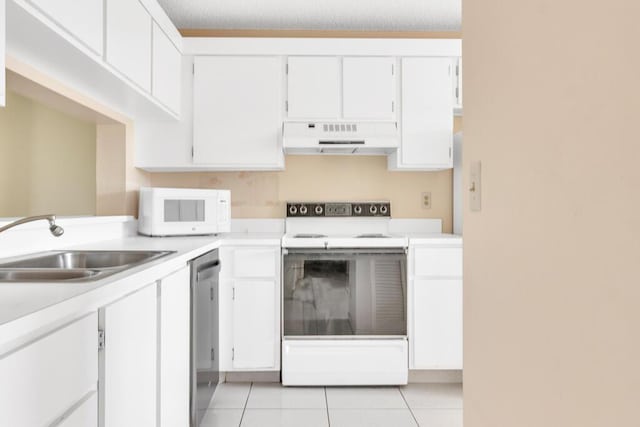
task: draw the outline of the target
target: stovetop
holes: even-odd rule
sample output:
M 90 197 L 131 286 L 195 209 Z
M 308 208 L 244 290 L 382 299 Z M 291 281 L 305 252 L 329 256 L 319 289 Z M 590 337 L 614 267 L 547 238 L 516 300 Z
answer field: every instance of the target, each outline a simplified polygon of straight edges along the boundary
M 391 207 L 389 201 L 360 201 L 358 202 L 288 202 L 285 224 L 286 233 L 282 240 L 283 248 L 399 248 L 406 248 L 409 240 L 403 236 L 392 235 L 389 231 L 389 226 Z

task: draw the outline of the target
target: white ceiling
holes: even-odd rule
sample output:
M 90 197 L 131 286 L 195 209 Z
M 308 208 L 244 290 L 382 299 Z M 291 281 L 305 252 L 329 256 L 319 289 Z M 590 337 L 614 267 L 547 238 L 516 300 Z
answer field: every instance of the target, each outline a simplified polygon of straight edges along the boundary
M 158 0 L 177 27 L 181 29 L 271 29 L 294 30 L 412 31 L 459 31 L 461 27 L 461 0 Z

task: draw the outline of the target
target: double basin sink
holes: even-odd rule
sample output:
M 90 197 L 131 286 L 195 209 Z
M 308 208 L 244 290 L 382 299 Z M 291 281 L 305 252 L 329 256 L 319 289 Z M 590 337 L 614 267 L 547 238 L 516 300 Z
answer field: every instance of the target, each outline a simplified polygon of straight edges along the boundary
M 104 250 L 98 251 L 85 251 L 67 250 L 65 251 L 52 251 L 35 254 L 8 262 L 0 262 L 0 282 L 78 282 L 93 281 L 157 259 L 173 253 L 172 251 L 123 251 L 119 250 L 113 251 Z

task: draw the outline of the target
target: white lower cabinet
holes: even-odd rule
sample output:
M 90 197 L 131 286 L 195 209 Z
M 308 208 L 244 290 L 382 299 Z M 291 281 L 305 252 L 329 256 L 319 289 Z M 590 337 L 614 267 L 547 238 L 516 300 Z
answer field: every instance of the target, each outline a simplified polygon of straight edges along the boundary
M 266 246 L 264 247 L 223 247 L 220 252 L 221 267 L 220 278 L 220 371 L 276 371 L 280 369 L 280 247 Z
M 412 282 L 413 290 L 413 314 L 412 365 L 413 369 L 462 369 L 462 280 L 441 280 L 417 279 Z
M 69 416 L 64 418 L 56 427 L 98 427 L 98 397 L 97 392 L 92 392 Z
M 88 427 L 97 425 L 98 411 L 95 399 L 87 396 L 95 395 L 98 378 L 98 332 L 98 315 L 94 312 L 14 350 L 0 356 L 0 424 L 4 426 L 19 427 L 43 426 L 61 423 L 65 426 L 83 425 Z M 73 423 L 78 419 L 86 420 L 81 424 Z
M 189 424 L 190 366 L 190 268 L 185 267 L 159 281 L 160 292 L 159 307 L 160 331 L 159 354 L 160 398 L 160 427 L 186 426 Z
M 409 303 L 409 369 L 427 369 L 458 370 L 463 368 L 463 293 L 462 270 L 462 253 L 461 244 L 410 246 Z
M 135 426 L 140 427 L 155 426 L 157 419 L 157 340 L 158 336 L 157 321 L 157 287 L 155 282 L 101 309 L 100 322 L 105 334 L 105 347 L 100 353 L 100 385 L 102 426 L 107 427 Z
M 279 322 L 278 300 L 278 283 L 274 280 L 237 280 L 232 283 L 233 289 L 233 340 L 232 365 L 234 369 L 268 370 L 276 368 L 279 337 L 278 329 L 274 326 Z

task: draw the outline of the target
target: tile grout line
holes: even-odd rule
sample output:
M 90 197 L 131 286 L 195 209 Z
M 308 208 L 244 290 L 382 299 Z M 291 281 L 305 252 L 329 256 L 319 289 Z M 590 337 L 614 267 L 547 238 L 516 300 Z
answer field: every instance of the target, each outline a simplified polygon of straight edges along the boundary
M 253 384 L 251 381 L 249 391 L 246 399 L 245 402 L 242 413 L 239 425 L 239 427 L 242 425 L 243 420 L 246 409 L 250 395 L 252 390 Z
M 411 407 L 408 403 L 400 387 L 398 387 L 398 390 L 411 414 L 411 415 L 415 422 L 418 427 L 420 426 L 418 421 Z
M 329 410 L 327 394 L 327 388 L 325 387 L 323 387 L 325 398 L 325 402 L 327 415 L 328 427 L 332 426 L 331 425 Z

